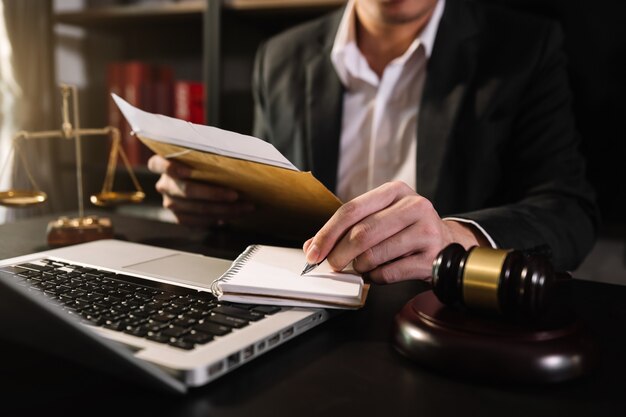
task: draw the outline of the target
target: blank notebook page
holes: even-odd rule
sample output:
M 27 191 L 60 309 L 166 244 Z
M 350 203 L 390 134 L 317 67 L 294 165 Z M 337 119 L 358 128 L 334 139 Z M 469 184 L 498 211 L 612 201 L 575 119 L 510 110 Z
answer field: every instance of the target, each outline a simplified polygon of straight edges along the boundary
M 219 282 L 220 289 L 225 293 L 241 293 L 270 295 L 295 296 L 314 299 L 351 299 L 360 298 L 363 284 L 362 278 L 353 271 L 333 272 L 327 262 L 322 263 L 313 271 L 303 276 L 300 275 L 306 262 L 302 249 L 278 247 L 262 245 L 255 245 L 247 249 L 233 264 L 230 271 Z

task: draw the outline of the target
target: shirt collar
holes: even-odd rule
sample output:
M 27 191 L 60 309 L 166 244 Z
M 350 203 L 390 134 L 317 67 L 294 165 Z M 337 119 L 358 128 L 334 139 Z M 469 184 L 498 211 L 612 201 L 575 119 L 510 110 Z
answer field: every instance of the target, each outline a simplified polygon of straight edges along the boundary
M 356 21 L 355 0 L 349 0 L 347 4 L 336 35 L 331 52 L 331 59 L 336 70 L 342 82 L 347 85 L 350 74 L 354 72 L 350 62 L 354 65 L 363 65 L 364 59 L 358 49 L 356 42 Z M 438 27 L 445 7 L 445 0 L 438 0 L 432 15 L 429 21 L 420 34 L 412 43 L 402 56 L 396 58 L 396 62 L 403 63 L 409 58 L 420 45 L 423 46 L 426 58 L 428 59 L 432 52 Z M 355 61 L 355 55 L 360 55 L 360 59 Z

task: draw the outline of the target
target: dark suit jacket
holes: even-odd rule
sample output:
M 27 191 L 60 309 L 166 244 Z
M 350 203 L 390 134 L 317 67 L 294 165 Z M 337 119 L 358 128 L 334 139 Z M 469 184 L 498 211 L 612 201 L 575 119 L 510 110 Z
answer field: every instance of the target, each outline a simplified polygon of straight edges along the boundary
M 447 0 L 430 59 L 419 113 L 417 139 L 417 192 L 432 201 L 441 216 L 458 216 L 476 221 L 489 233 L 500 247 L 522 249 L 548 245 L 552 251 L 555 266 L 560 269 L 573 269 L 581 262 L 593 244 L 597 227 L 597 209 L 593 191 L 585 178 L 585 166 L 574 124 L 564 55 L 561 49 L 562 35 L 557 25 L 544 19 L 470 1 Z M 309 170 L 332 191 L 336 187 L 343 90 L 330 59 L 330 53 L 341 16 L 340 11 L 277 35 L 259 48 L 253 78 L 255 101 L 255 135 L 269 141 L 302 170 Z

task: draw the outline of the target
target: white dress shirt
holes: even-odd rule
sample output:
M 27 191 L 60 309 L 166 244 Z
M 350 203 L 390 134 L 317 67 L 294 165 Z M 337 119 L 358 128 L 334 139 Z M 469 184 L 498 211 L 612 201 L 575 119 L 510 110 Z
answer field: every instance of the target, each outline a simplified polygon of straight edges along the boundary
M 403 54 L 389 63 L 380 78 L 371 68 L 357 46 L 356 35 L 356 18 L 354 0 L 350 0 L 342 18 L 331 53 L 331 59 L 339 77 L 346 90 L 343 99 L 343 112 L 338 173 L 337 195 L 342 201 L 347 201 L 388 181 L 401 180 L 415 189 L 416 181 L 417 122 L 422 91 L 426 75 L 426 62 L 431 53 L 445 1 L 439 0 L 431 18 L 421 33 Z
M 426 72 L 427 61 L 431 54 L 439 24 L 445 7 L 445 0 L 439 0 L 428 23 L 404 53 L 390 62 L 379 77 L 371 68 L 358 47 L 356 37 L 356 14 L 354 0 L 349 0 L 337 32 L 331 53 L 331 59 L 340 80 L 345 87 L 338 170 L 337 196 L 343 201 L 348 201 L 389 181 L 403 181 L 415 190 L 416 184 L 417 121 Z M 485 235 L 492 247 L 496 247 L 495 243 L 482 227 L 473 221 L 460 218 L 446 218 L 472 224 Z

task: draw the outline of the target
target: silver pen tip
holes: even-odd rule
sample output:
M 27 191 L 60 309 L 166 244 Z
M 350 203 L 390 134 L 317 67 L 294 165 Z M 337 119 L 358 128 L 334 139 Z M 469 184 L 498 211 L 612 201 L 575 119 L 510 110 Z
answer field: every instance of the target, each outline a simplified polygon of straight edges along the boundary
M 302 276 L 303 275 L 309 272 L 313 269 L 315 268 L 316 264 L 311 264 L 307 263 L 304 268 L 300 275 Z

